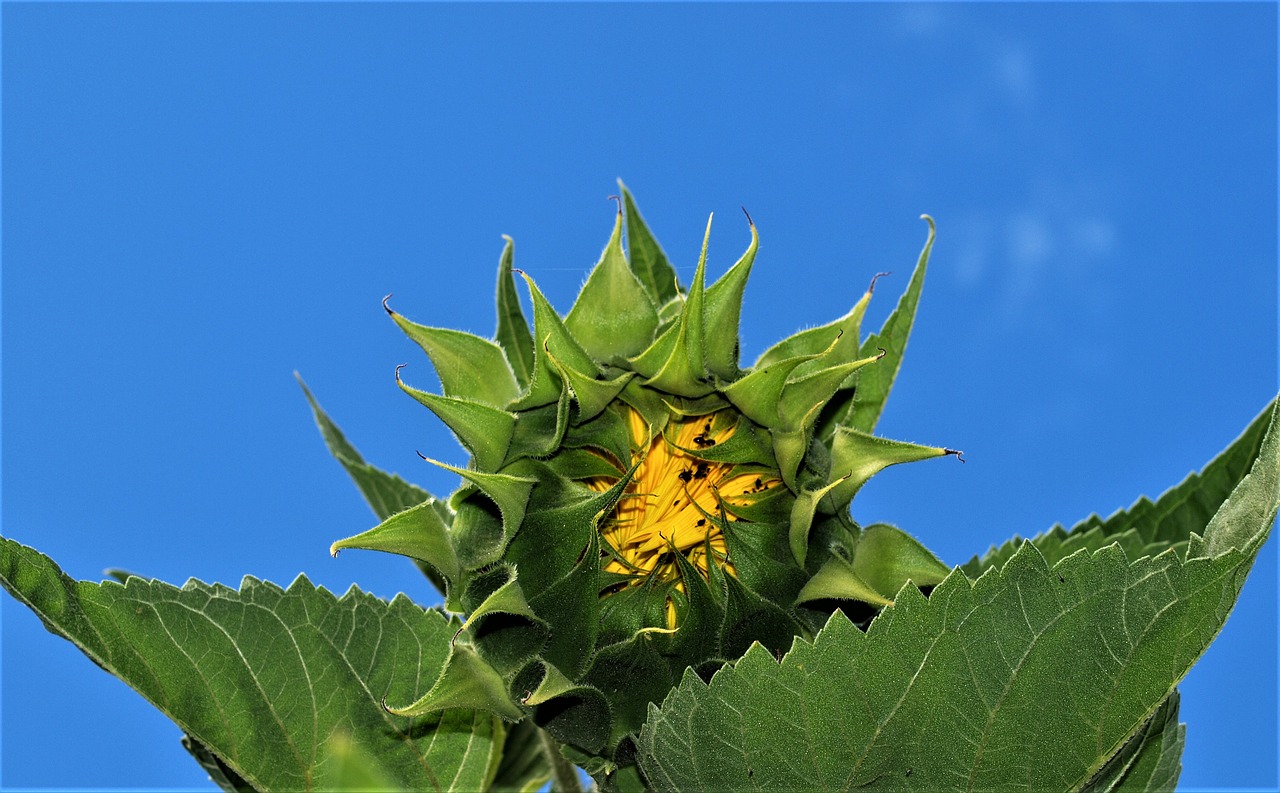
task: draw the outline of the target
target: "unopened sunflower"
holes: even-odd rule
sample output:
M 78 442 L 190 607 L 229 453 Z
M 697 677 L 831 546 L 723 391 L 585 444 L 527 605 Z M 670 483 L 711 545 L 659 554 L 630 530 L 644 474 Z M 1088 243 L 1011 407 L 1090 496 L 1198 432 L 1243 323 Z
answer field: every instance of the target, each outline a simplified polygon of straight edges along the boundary
M 749 217 L 750 245 L 735 264 L 708 286 L 705 241 L 691 284 L 683 287 L 624 189 L 609 241 L 568 314 L 559 315 L 526 273 L 534 322 L 527 324 L 518 300 L 510 239 L 499 261 L 496 338 L 419 325 L 386 308 L 397 325 L 427 352 L 439 376 L 443 394 L 426 393 L 396 381 L 448 425 L 471 456 L 466 466 L 441 465 L 460 474 L 464 483 L 446 502 L 428 499 L 333 547 L 393 551 L 417 559 L 444 591 L 447 608 L 467 616 L 445 668 L 433 689 L 415 703 L 387 703 L 393 714 L 418 715 L 454 707 L 486 708 L 512 720 L 529 717 L 566 745 L 576 760 L 597 771 L 627 764 L 649 703 L 660 700 L 688 668 L 706 676 L 755 642 L 785 652 L 796 635 L 811 636 L 835 607 L 866 611 L 888 604 L 903 585 L 931 586 L 949 571 L 916 541 L 888 525 L 861 527 L 850 517 L 849 502 L 869 478 L 888 465 L 956 453 L 945 448 L 886 440 L 870 435 L 897 370 L 933 239 L 933 222 L 910 287 L 881 337 L 859 338 L 875 279 L 843 318 L 796 333 L 767 349 L 751 367 L 740 367 L 738 326 L 743 295 L 757 253 L 757 232 Z

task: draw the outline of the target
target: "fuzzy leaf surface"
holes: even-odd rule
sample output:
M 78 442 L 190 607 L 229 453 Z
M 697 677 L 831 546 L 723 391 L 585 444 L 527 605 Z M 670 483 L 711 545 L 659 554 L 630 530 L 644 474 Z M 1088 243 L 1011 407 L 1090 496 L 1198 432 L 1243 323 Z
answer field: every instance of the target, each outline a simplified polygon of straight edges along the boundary
M 239 591 L 190 579 L 182 588 L 132 577 L 125 583 L 75 581 L 64 574 L 51 559 L 12 540 L 0 538 L 0 584 L 39 616 L 50 631 L 71 641 L 94 662 L 132 686 L 238 777 L 257 790 L 311 791 L 321 786 L 331 769 L 326 743 L 342 733 L 379 759 L 380 770 L 395 784 L 413 790 L 473 790 L 483 788 L 495 762 L 504 730 L 492 716 L 463 710 L 417 720 L 392 717 L 381 708 L 381 698 L 407 702 L 430 689 L 443 663 L 456 626 L 438 612 L 420 608 L 401 595 L 389 603 L 353 588 L 340 598 L 300 577 L 286 589 L 246 576 Z
M 631 193 L 619 179 L 618 185 L 622 196 L 626 218 L 626 232 L 630 265 L 656 305 L 661 306 L 675 299 L 679 294 L 679 287 L 675 270 L 640 214 Z
M 1173 793 L 1181 770 L 1180 760 L 1185 742 L 1185 725 L 1178 724 L 1179 695 L 1176 689 L 1136 736 L 1082 789 L 1081 793 Z
M 919 303 L 935 233 L 933 219 L 925 217 L 929 227 L 927 239 L 907 287 L 894 310 L 885 321 L 879 333 L 869 335 L 863 342 L 859 351 L 859 357 L 869 357 L 882 349 L 886 352 L 878 365 L 859 371 L 855 397 L 837 423 L 870 433 L 874 431 L 902 362 Z
M 520 305 L 513 274 L 514 241 L 504 235 L 505 244 L 500 260 L 497 290 L 497 325 L 495 340 L 504 352 L 520 387 L 526 389 L 531 379 L 534 361 L 534 352 L 532 335 Z
M 781 662 L 758 644 L 707 683 L 690 673 L 647 720 L 639 741 L 639 762 L 657 790 L 1048 790 L 1078 790 L 1091 782 L 1148 727 L 1179 681 L 1222 628 L 1262 543 L 1270 533 L 1280 495 L 1280 438 L 1272 408 L 1268 433 L 1247 476 L 1239 479 L 1218 517 L 1200 526 L 1208 554 L 1180 554 L 1174 549 L 1130 561 L 1119 543 L 1077 552 L 1051 565 L 1034 545 L 1024 542 L 1005 564 L 972 581 L 957 569 L 926 598 L 906 586 L 863 634 L 837 611 L 811 644 L 799 639 Z M 1146 782 L 1132 789 L 1160 789 L 1172 766 L 1162 747 Z
M 590 274 L 571 310 L 565 318 L 565 325 L 586 351 L 598 360 L 607 361 L 629 357 L 638 354 L 648 346 L 659 323 L 657 311 L 644 287 L 628 265 L 621 241 L 623 214 L 619 208 L 614 229 L 599 262 Z

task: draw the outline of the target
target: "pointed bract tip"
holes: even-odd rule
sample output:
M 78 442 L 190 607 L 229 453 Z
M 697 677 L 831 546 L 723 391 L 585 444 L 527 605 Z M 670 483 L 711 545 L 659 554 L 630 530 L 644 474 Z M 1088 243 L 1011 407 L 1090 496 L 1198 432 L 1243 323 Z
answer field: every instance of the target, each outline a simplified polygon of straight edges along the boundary
M 935 221 L 930 215 L 926 214 L 922 214 L 919 219 L 925 220 L 928 224 L 931 231 L 936 229 Z
M 294 371 L 294 376 L 296 380 L 303 392 L 304 396 L 312 407 L 314 411 L 318 409 L 318 404 L 309 388 L 297 370 Z
M 383 298 L 381 302 L 384 309 L 389 315 L 394 316 L 396 312 L 389 307 L 388 303 L 389 299 L 394 295 L 390 293 Z
M 877 282 L 880 278 L 892 275 L 891 271 L 877 272 L 871 280 L 866 292 L 869 294 L 873 293 Z
M 754 223 L 752 218 L 746 208 L 743 206 L 739 208 L 741 208 L 748 221 L 749 225 L 754 228 Z
M 961 463 L 965 463 L 964 454 L 963 450 L 959 450 L 944 448 L 944 455 L 952 455 L 956 456 Z

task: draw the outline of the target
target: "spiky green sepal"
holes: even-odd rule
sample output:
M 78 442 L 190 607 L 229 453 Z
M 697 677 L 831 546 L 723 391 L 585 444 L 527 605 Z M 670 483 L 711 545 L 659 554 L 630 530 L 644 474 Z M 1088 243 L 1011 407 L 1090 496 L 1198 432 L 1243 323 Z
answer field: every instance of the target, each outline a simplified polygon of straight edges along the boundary
M 709 287 L 705 240 L 691 284 L 683 289 L 625 188 L 604 251 L 569 312 L 562 317 L 525 273 L 534 318 L 531 329 L 516 295 L 513 245 L 508 238 L 499 265 L 495 340 L 419 325 L 386 308 L 398 326 L 427 353 L 439 373 L 443 394 L 431 394 L 397 383 L 448 425 L 471 456 L 466 468 L 439 463 L 465 480 L 447 504 L 431 499 L 333 547 L 388 551 L 412 557 L 444 580 L 448 607 L 468 615 L 437 686 L 416 703 L 388 703 L 395 713 L 418 714 L 449 707 L 482 707 L 508 719 L 529 718 L 604 770 L 625 764 L 649 703 L 660 700 L 688 667 L 707 675 L 757 641 L 780 652 L 821 622 L 815 617 L 852 600 L 874 609 L 890 603 L 904 584 L 935 585 L 948 570 L 913 538 L 890 526 L 859 527 L 848 514 L 849 503 L 868 478 L 889 465 L 955 453 L 870 436 L 901 358 L 933 240 L 933 225 L 904 298 L 878 337 L 860 341 L 860 328 L 875 280 L 844 318 L 799 332 L 767 349 L 752 368 L 740 369 L 738 331 L 743 294 L 759 245 L 754 222 L 747 252 Z

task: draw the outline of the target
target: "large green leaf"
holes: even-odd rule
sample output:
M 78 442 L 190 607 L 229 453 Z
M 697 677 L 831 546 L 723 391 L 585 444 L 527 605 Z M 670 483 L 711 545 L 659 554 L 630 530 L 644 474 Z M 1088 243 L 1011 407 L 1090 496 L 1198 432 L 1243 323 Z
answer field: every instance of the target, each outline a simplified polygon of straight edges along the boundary
M 1179 695 L 1176 689 L 1134 738 L 1082 789 L 1081 793 L 1155 793 L 1159 791 L 1174 792 L 1181 770 L 1180 760 L 1185 741 L 1185 725 L 1178 724 Z
M 396 784 L 412 790 L 475 790 L 484 786 L 497 762 L 504 727 L 491 715 L 459 710 L 418 720 L 392 717 L 380 701 L 412 701 L 431 687 L 442 667 L 457 625 L 437 611 L 420 608 L 401 595 L 388 604 L 353 587 L 340 598 L 300 577 L 286 589 L 246 576 L 239 590 L 190 580 L 181 588 L 132 576 L 124 583 L 75 581 L 64 574 L 51 559 L 10 539 L 0 538 L 0 584 L 38 615 L 50 631 L 69 640 L 101 667 L 125 681 L 174 721 L 204 751 L 206 768 L 215 755 L 223 768 L 257 790 L 316 790 L 324 778 L 328 739 L 343 732 L 379 761 L 380 771 Z
M 253 788 L 225 764 L 221 759 L 202 744 L 188 736 L 184 736 L 181 741 L 182 745 L 208 774 L 210 779 L 227 793 L 254 793 Z
M 863 634 L 838 611 L 811 643 L 799 639 L 781 662 L 758 644 L 707 683 L 690 673 L 649 717 L 639 740 L 639 760 L 651 784 L 659 790 L 846 790 L 853 787 L 888 790 L 1077 790 L 1108 774 L 1107 768 L 1150 724 L 1179 681 L 1222 628 L 1280 506 L 1280 429 L 1272 406 L 1268 431 L 1248 475 L 1239 478 L 1226 502 L 1181 555 L 1173 546 L 1158 555 L 1129 559 L 1120 544 L 1080 550 L 1052 564 L 1032 543 L 1023 543 L 1003 565 L 972 581 L 957 569 L 926 598 L 912 586 L 904 587 Z M 1148 776 L 1164 788 L 1175 748 L 1156 751 Z M 1168 514 L 1195 508 L 1190 496 Z

